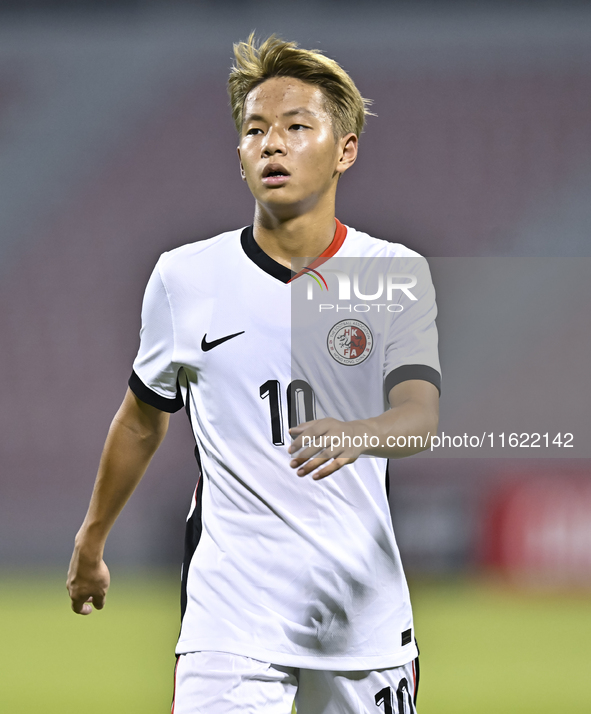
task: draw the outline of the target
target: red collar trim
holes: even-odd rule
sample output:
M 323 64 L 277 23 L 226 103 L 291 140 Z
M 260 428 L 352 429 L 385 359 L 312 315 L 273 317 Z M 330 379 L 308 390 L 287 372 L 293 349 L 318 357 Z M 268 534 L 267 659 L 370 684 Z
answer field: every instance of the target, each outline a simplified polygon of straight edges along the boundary
M 291 278 L 290 282 L 312 270 L 316 269 L 326 262 L 329 258 L 334 256 L 342 246 L 347 235 L 347 228 L 339 220 L 335 218 L 336 228 L 332 242 L 327 248 L 319 257 L 314 259 L 307 267 L 303 269 Z
M 347 235 L 347 229 L 339 220 L 335 218 L 336 228 L 332 242 L 319 258 L 328 258 L 334 256 L 342 246 Z M 316 267 L 312 265 L 308 267 Z

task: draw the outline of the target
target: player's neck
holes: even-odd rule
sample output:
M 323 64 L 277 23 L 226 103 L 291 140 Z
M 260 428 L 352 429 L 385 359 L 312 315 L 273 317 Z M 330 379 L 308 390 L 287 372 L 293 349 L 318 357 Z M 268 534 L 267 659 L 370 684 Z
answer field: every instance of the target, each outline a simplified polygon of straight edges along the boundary
M 257 204 L 253 228 L 255 240 L 261 249 L 277 262 L 287 267 L 292 267 L 299 269 L 305 265 L 305 260 L 300 266 L 295 260 L 293 267 L 291 259 L 305 257 L 318 257 L 326 250 L 333 240 L 336 228 L 334 210 L 334 202 L 321 210 L 317 210 L 287 218 L 278 218 L 262 208 Z

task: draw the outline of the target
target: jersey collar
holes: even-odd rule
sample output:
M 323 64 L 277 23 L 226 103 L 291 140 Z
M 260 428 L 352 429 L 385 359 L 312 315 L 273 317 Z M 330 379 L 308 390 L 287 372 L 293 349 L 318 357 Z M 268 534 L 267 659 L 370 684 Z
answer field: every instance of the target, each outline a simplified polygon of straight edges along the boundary
M 241 244 L 243 249 L 246 254 L 254 263 L 268 274 L 284 283 L 286 283 L 303 273 L 295 273 L 285 266 L 276 261 L 263 251 L 255 241 L 253 231 L 253 225 L 247 227 L 242 231 L 241 238 Z M 333 240 L 326 250 L 307 267 L 311 268 L 316 268 L 338 252 L 345 240 L 347 233 L 346 227 L 335 218 L 336 228 Z

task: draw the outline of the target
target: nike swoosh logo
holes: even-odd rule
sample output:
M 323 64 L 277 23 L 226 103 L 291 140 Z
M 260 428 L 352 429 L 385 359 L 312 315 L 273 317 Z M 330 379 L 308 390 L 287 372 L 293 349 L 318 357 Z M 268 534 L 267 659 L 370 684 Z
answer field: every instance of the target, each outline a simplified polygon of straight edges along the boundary
M 207 343 L 206 337 L 206 333 L 203 337 L 201 344 L 201 349 L 206 352 L 233 338 L 242 334 L 246 331 L 241 331 L 212 341 Z

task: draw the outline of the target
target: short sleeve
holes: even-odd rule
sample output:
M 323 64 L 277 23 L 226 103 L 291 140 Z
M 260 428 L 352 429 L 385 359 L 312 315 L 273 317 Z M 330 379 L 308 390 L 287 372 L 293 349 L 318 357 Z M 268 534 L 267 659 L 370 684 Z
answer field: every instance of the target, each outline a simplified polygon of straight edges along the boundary
M 178 383 L 179 365 L 174 363 L 175 340 L 173 319 L 169 297 L 162 278 L 159 260 L 147 284 L 142 307 L 142 325 L 140 333 L 140 347 L 133 365 L 133 371 L 129 381 L 129 387 L 140 400 L 163 411 L 173 413 L 184 407 Z
M 393 387 L 404 381 L 418 379 L 430 382 L 441 392 L 441 373 L 438 354 L 438 336 L 435 321 L 437 310 L 434 289 L 427 261 L 423 257 L 398 258 L 393 261 L 397 272 L 389 277 L 390 284 L 400 285 L 398 303 L 402 309 L 398 312 L 393 312 L 390 319 L 385 343 L 384 382 L 384 390 L 386 398 Z

